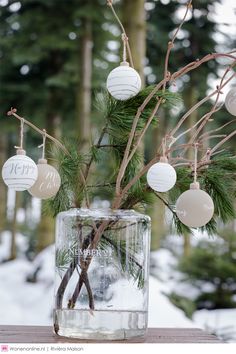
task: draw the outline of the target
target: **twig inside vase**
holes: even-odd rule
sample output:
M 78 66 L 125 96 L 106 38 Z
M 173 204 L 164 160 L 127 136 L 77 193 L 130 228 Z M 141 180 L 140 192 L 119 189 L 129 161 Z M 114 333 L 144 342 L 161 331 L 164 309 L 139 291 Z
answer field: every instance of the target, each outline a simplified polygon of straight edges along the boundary
M 56 307 L 57 309 L 61 309 L 63 304 L 63 300 L 65 291 L 72 276 L 80 260 L 78 253 L 73 254 L 73 259 L 70 263 L 69 266 L 64 275 L 62 279 L 56 294 Z M 90 241 L 89 240 L 94 236 L 92 236 L 94 232 L 94 227 L 91 232 L 86 236 L 81 247 L 82 250 L 86 249 L 89 245 Z M 80 223 L 78 235 L 77 237 L 78 241 L 79 241 L 82 235 L 82 227 L 81 223 Z M 87 290 L 90 288 L 89 282 L 88 278 L 83 278 L 83 282 L 86 281 L 88 289 Z M 89 299 L 90 304 L 94 303 L 90 295 L 90 301 Z
M 83 283 L 85 283 L 89 299 L 89 306 L 91 310 L 95 309 L 92 290 L 89 283 L 88 272 L 93 256 L 89 255 L 87 257 L 77 261 L 80 263 L 81 272 L 72 296 L 71 297 L 68 302 L 68 308 L 74 308 L 77 300 L 79 296 L 82 289 Z M 86 249 L 92 251 L 90 250 L 96 249 L 100 240 L 103 239 L 112 247 L 116 249 L 125 257 L 125 251 L 121 247 L 116 245 L 110 238 L 105 235 L 106 232 L 121 230 L 136 225 L 136 223 L 132 223 L 124 227 L 119 227 L 115 228 L 113 227 L 119 220 L 118 218 L 117 220 L 109 222 L 106 221 L 99 226 L 97 225 L 98 230 L 101 229 L 94 235 L 98 238 L 95 244 L 94 240 L 95 237 L 90 238 L 90 245 L 86 244 L 87 245 Z M 134 255 L 128 253 L 129 264 L 134 264 L 138 268 L 141 273 L 142 270 L 142 265 L 136 260 Z

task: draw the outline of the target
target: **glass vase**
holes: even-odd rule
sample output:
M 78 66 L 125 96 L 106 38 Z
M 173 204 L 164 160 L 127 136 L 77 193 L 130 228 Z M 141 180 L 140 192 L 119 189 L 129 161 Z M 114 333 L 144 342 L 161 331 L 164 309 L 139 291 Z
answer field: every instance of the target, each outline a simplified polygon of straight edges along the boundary
M 100 340 L 108 340 L 125 339 L 137 336 L 143 336 L 147 328 L 148 314 L 148 291 L 150 240 L 150 218 L 132 210 L 73 209 L 58 214 L 56 225 L 56 276 L 54 322 L 54 332 L 61 336 L 85 339 Z

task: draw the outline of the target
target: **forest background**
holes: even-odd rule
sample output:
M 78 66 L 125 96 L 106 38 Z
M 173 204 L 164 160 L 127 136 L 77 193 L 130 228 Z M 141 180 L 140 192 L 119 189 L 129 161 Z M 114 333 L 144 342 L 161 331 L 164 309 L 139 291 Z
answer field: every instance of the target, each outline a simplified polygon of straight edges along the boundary
M 19 134 L 19 125 L 15 120 L 5 116 L 10 107 L 17 107 L 19 113 L 57 138 L 63 140 L 78 139 L 80 151 L 86 153 L 91 142 L 96 142 L 103 125 L 103 119 L 96 107 L 96 96 L 105 88 L 106 78 L 110 71 L 119 64 L 122 47 L 120 37 L 121 33 L 105 0 L 0 0 L 0 117 L 1 121 L 0 140 L 0 167 L 14 152 L 14 146 L 18 144 Z M 209 242 L 207 235 L 199 237 L 186 234 L 177 237 L 180 250 L 175 254 L 172 235 L 175 233 L 170 224 L 165 208 L 161 202 L 156 201 L 145 210 L 152 218 L 152 250 L 168 249 L 177 258 L 176 269 L 183 274 L 189 283 L 210 283 L 214 286 L 211 291 L 202 291 L 193 298 L 187 298 L 180 293 L 172 291 L 168 296 L 173 303 L 185 311 L 190 318 L 195 310 L 203 309 L 236 308 L 236 264 L 235 257 L 236 245 L 235 222 L 218 226 L 219 234 L 215 236 L 216 243 Z M 167 42 L 183 15 L 185 1 L 153 0 L 113 1 L 127 31 L 132 51 L 135 69 L 141 74 L 143 86 L 153 84 L 161 79 Z M 0 260 L 3 265 L 24 256 L 28 261 L 33 262 L 39 253 L 54 243 L 54 221 L 52 217 L 43 213 L 43 203 L 34 199 L 27 193 L 8 192 L 6 186 L 0 182 Z M 194 0 L 192 13 L 179 33 L 170 60 L 170 70 L 173 71 L 193 60 L 200 58 L 209 53 L 229 51 L 236 47 L 236 25 L 235 21 L 236 7 L 233 0 Z M 150 161 L 164 134 L 178 119 L 182 113 L 204 97 L 216 84 L 216 80 L 222 72 L 222 59 L 206 64 L 199 69 L 184 76 L 172 89 L 181 94 L 184 103 L 177 109 L 163 109 L 158 127 L 148 133 L 143 145 L 145 161 Z M 31 130 L 25 129 L 25 144 L 28 154 L 35 160 L 39 159 L 40 152 L 37 146 L 41 144 L 41 137 Z M 224 106 L 215 116 L 211 128 L 217 128 L 231 120 Z M 93 195 L 93 205 L 97 207 L 109 206 L 108 197 L 102 188 Z M 105 169 L 113 167 L 109 159 L 103 159 L 96 172 L 98 181 L 104 182 L 103 173 Z M 184 129 L 192 126 L 204 113 L 199 108 L 186 122 Z M 199 262 L 208 261 L 209 269 L 207 276 L 197 271 Z M 215 254 L 221 254 L 224 249 L 224 265 L 214 259 Z M 229 150 L 235 155 L 236 143 L 235 139 L 228 143 Z M 37 282 L 37 272 L 32 271 L 32 276 Z M 226 127 L 224 133 L 231 131 L 232 127 Z M 229 284 L 228 278 L 235 280 Z

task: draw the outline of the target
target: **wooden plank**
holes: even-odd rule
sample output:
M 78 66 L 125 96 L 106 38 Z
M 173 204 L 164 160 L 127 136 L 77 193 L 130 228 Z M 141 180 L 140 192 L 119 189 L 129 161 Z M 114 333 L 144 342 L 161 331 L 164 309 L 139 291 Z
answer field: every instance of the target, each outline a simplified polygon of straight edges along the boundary
M 51 326 L 11 326 L 8 325 L 4 326 L 0 326 L 0 343 L 220 343 L 219 339 L 215 336 L 196 328 L 149 328 L 145 337 L 133 338 L 128 340 L 116 341 L 97 341 L 79 340 L 56 336 L 53 332 Z

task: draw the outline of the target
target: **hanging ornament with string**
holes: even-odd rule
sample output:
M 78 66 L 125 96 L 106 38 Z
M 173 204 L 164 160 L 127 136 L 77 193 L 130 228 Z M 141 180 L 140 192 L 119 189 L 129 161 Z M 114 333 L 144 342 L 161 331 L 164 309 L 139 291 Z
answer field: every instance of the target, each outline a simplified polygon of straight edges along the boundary
M 168 160 L 166 156 L 165 157 L 166 151 L 166 138 L 163 138 L 162 145 L 163 155 L 160 159 L 160 161 L 152 165 L 149 169 L 147 173 L 147 182 L 150 187 L 154 190 L 158 192 L 166 192 L 173 188 L 176 182 L 177 178 L 176 172 L 174 168 L 168 163 Z
M 38 175 L 38 170 L 36 165 L 34 161 L 30 157 L 26 156 L 25 150 L 23 148 L 24 120 L 22 117 L 21 121 L 20 136 L 20 146 L 15 148 L 17 149 L 16 154 L 7 160 L 4 164 L 2 170 L 2 177 L 5 184 L 11 189 L 18 191 L 22 191 L 27 190 L 32 187 L 32 185 L 36 182 Z
M 38 147 L 41 148 L 42 146 L 42 156 L 43 157 L 38 160 L 37 168 L 38 166 L 38 177 L 36 182 L 29 190 L 29 192 L 33 197 L 41 199 L 47 199 L 51 198 L 56 195 L 60 187 L 61 183 L 61 179 L 59 174 L 57 170 L 52 166 L 48 164 L 46 159 L 45 158 L 46 131 L 47 130 L 42 130 L 44 131 L 43 140 L 43 144 Z
M 118 100 L 124 101 L 129 99 L 137 95 L 141 88 L 141 80 L 140 76 L 136 70 L 129 66 L 129 64 L 127 61 L 126 49 L 128 38 L 123 32 L 122 36 L 123 44 L 123 60 L 118 67 L 112 70 L 108 76 L 107 81 L 107 89 L 111 95 L 113 97 Z
M 197 182 L 197 154 L 198 146 L 199 145 L 195 144 L 195 150 L 194 173 L 194 182 L 190 184 L 190 189 L 181 194 L 178 199 L 176 203 L 176 213 L 181 222 L 185 225 L 191 228 L 196 228 L 204 226 L 211 220 L 214 214 L 214 204 L 212 199 L 209 194 L 202 190 L 200 188 L 199 182 Z
M 236 116 L 236 87 L 233 87 L 227 94 L 225 100 L 225 104 L 226 108 L 230 114 Z

